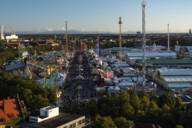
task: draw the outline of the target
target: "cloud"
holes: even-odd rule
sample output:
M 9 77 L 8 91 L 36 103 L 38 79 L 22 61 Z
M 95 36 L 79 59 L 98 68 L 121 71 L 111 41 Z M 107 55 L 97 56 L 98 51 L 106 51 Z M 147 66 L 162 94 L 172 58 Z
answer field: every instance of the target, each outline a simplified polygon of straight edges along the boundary
M 50 32 L 53 31 L 55 31 L 51 28 L 46 28 L 46 30 Z

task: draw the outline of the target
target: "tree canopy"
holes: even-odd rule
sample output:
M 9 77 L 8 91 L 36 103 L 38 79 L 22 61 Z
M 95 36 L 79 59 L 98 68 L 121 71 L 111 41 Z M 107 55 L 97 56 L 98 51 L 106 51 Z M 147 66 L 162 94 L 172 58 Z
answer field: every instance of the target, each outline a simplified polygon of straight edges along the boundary
M 18 77 L 8 73 L 0 72 L 0 98 L 15 97 L 17 96 L 15 95 L 19 95 L 20 99 L 23 100 L 27 107 L 27 108 L 30 112 L 34 112 L 38 110 L 40 108 L 51 104 L 55 102 L 56 98 L 55 90 L 47 89 L 49 88 L 44 88 L 30 80 L 24 80 Z
M 127 91 L 129 92 L 122 92 L 119 94 L 114 96 L 108 97 L 104 97 L 97 100 L 93 100 L 86 103 L 79 104 L 71 106 L 67 109 L 67 107 L 64 109 L 72 112 L 81 113 L 91 117 L 96 124 L 98 124 L 98 121 L 102 124 L 108 122 L 107 124 L 111 124 L 112 125 L 114 123 L 118 128 L 130 124 L 131 127 L 134 121 L 134 124 L 142 123 L 147 124 L 158 124 L 162 126 L 163 127 L 175 128 L 178 123 L 185 127 L 186 128 L 190 128 L 192 125 L 192 105 L 185 105 L 179 97 L 174 97 L 172 94 L 168 93 L 163 94 L 159 96 L 157 96 L 151 93 L 145 93 L 141 92 L 137 94 L 131 91 Z M 101 117 L 107 117 L 100 120 L 99 120 L 97 118 L 101 119 L 100 118 Z M 99 118 L 98 116 L 99 114 L 100 116 Z M 113 123 L 111 121 L 112 118 Z

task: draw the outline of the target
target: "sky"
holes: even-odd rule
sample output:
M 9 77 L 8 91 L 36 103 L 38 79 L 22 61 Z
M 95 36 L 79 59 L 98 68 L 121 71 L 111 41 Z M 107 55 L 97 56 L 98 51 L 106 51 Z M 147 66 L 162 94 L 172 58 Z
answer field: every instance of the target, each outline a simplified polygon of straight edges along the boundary
M 132 32 L 141 31 L 142 16 L 141 9 L 141 0 L 0 0 L 0 24 L 4 24 L 6 32 L 7 31 L 51 31 L 64 30 L 65 19 L 67 20 L 69 25 L 68 26 L 69 30 L 76 30 L 88 32 L 118 32 L 118 19 L 120 15 L 123 21 L 122 28 L 122 32 Z M 188 32 L 190 27 L 192 29 L 192 0 L 147 0 L 146 17 L 146 27 L 148 32 L 166 32 L 168 22 L 170 25 L 170 32 Z

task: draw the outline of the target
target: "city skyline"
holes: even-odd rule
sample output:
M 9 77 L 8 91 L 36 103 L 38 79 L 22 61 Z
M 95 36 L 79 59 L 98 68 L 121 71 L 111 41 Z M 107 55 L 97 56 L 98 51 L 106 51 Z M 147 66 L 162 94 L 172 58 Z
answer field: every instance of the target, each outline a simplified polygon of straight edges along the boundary
M 121 16 L 123 21 L 122 28 L 122 33 L 128 32 L 132 32 L 141 31 L 141 0 L 124 0 L 120 1 L 116 0 L 84 0 L 80 1 L 70 0 L 59 0 L 55 1 L 49 0 L 43 0 L 36 2 L 29 0 L 21 0 L 17 1 L 11 0 L 0 0 L 1 7 L 0 12 L 1 17 L 0 20 L 0 24 L 4 24 L 6 32 L 25 31 L 59 31 L 64 30 L 65 21 L 67 20 L 69 23 L 69 30 L 75 30 L 83 32 L 118 32 L 118 17 Z M 188 32 L 190 27 L 192 29 L 192 17 L 189 16 L 192 11 L 189 5 L 192 5 L 192 1 L 172 0 L 147 0 L 146 16 L 147 32 L 167 32 L 167 24 L 170 24 L 170 32 Z

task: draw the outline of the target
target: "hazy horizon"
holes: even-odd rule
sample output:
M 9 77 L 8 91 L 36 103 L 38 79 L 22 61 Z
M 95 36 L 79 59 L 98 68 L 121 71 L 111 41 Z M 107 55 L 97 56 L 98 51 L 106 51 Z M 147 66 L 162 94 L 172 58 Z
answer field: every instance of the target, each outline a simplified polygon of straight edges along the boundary
M 122 29 L 124 33 L 128 32 L 133 33 L 141 30 L 141 0 L 104 0 L 83 0 L 79 1 L 75 0 L 41 0 L 37 1 L 27 0 L 0 0 L 1 7 L 0 12 L 0 24 L 4 24 L 6 32 L 14 32 L 18 31 L 22 32 L 26 31 L 39 32 L 45 31 L 49 32 L 56 31 L 64 31 L 64 24 L 66 20 L 69 22 L 69 30 L 73 30 L 83 32 L 96 32 L 101 33 L 103 32 L 114 33 L 118 32 L 118 17 L 121 16 L 123 20 Z M 147 0 L 146 16 L 146 20 L 147 32 L 152 32 L 163 33 L 167 31 L 167 24 L 169 23 L 171 32 L 180 32 L 184 33 L 188 32 L 189 28 L 192 28 L 192 17 L 189 16 L 192 12 L 191 5 L 192 5 L 192 1 L 174 0 Z

